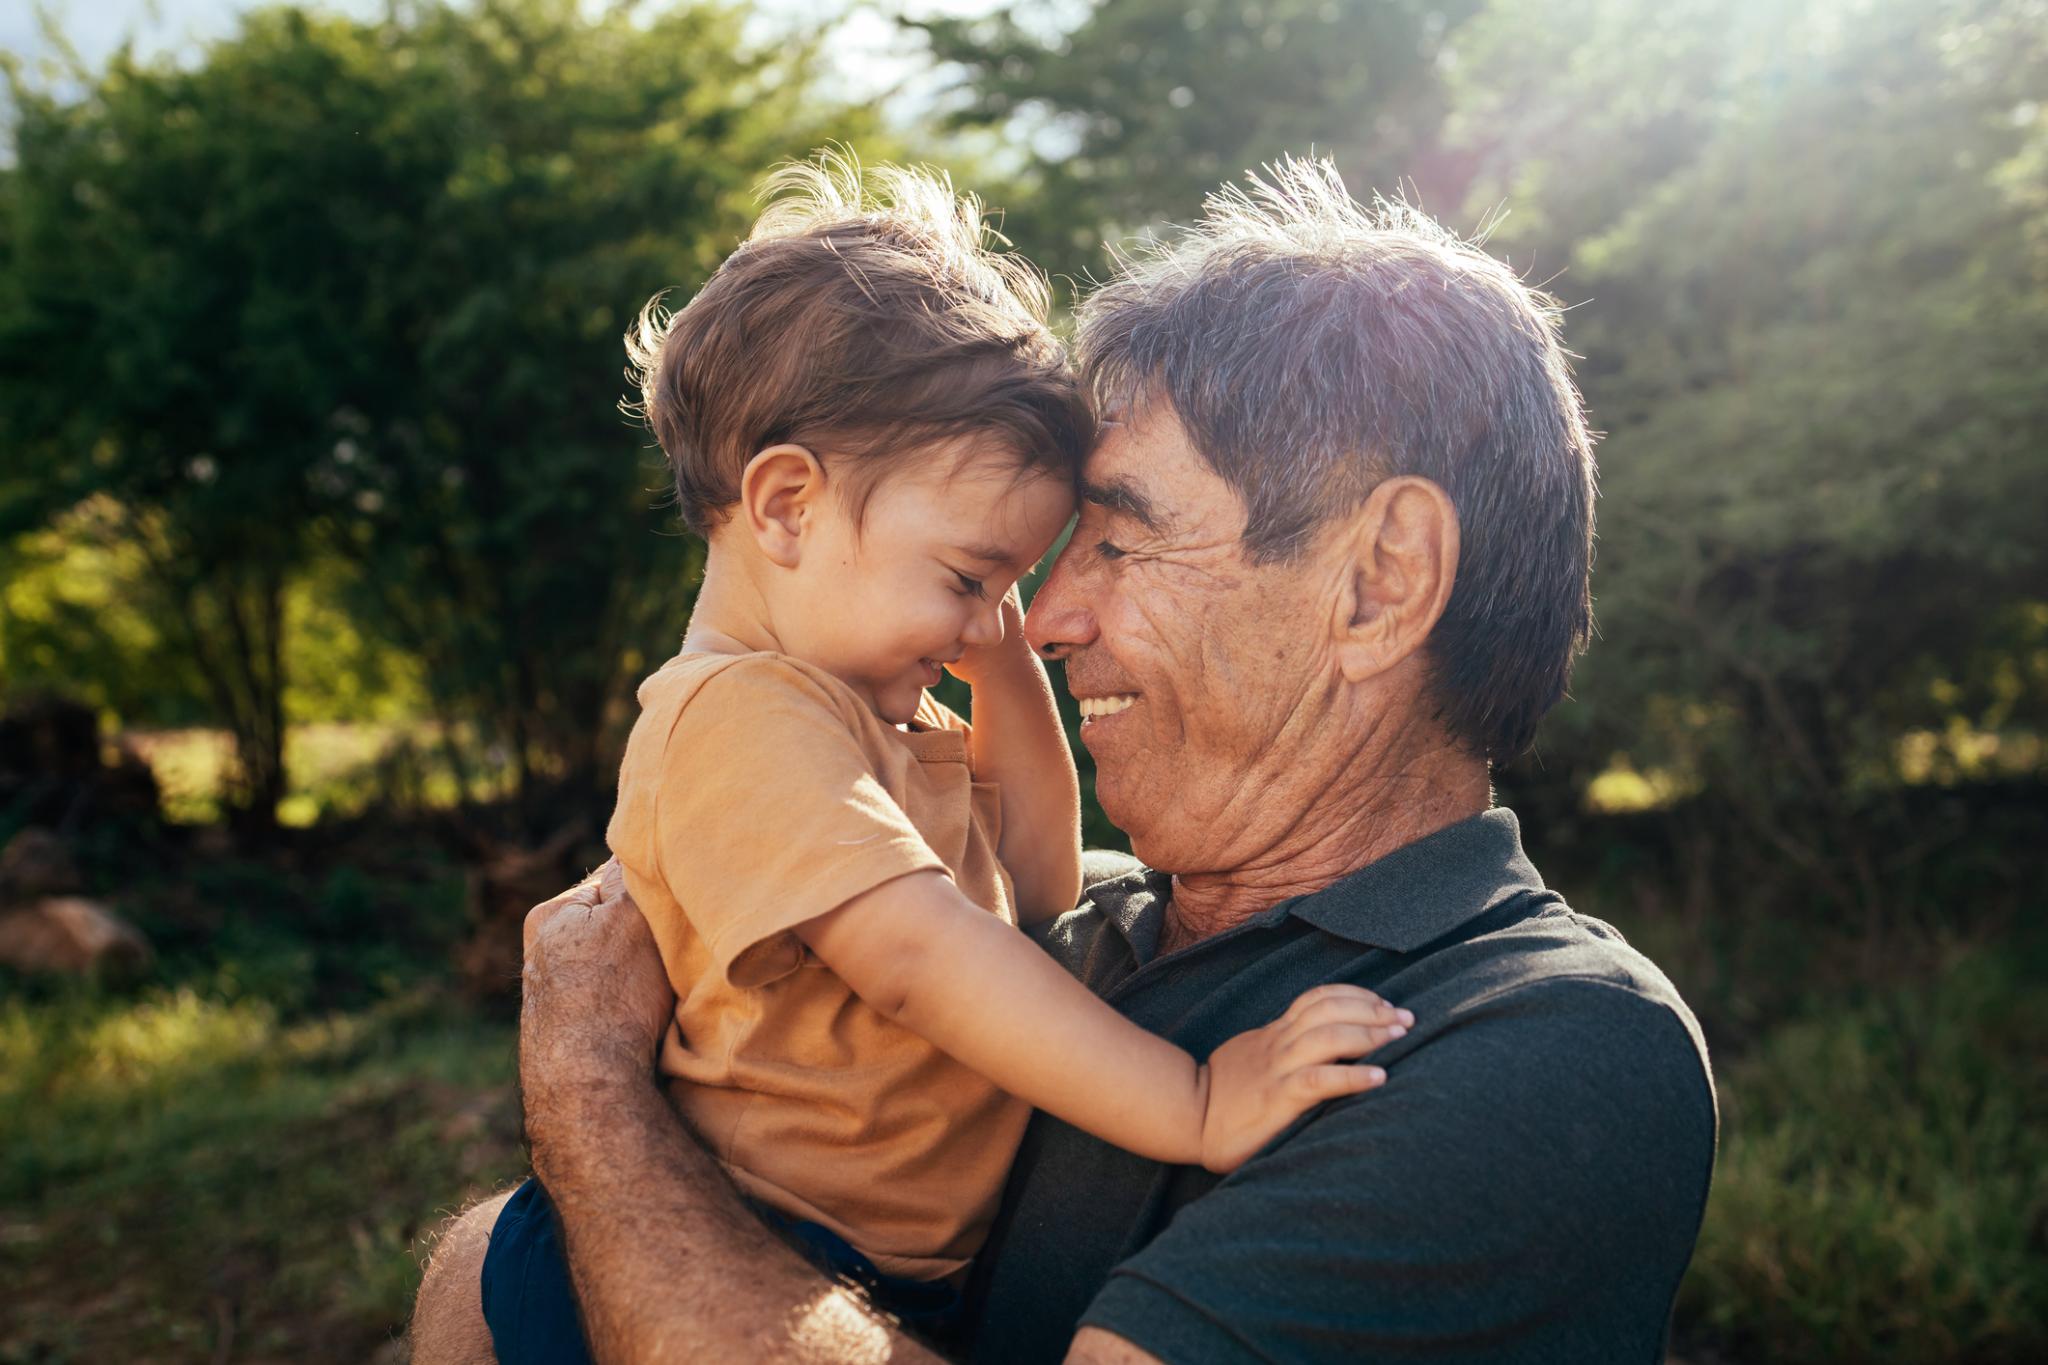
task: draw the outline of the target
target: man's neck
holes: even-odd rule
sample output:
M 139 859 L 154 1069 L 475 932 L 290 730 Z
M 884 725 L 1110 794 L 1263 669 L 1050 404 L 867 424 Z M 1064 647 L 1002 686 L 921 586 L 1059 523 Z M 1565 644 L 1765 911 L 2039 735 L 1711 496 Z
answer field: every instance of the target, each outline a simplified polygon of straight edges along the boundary
M 1445 741 L 1410 755 L 1362 753 L 1346 777 L 1258 856 L 1228 870 L 1176 875 L 1162 933 L 1161 953 L 1172 952 L 1229 929 L 1285 899 L 1315 893 L 1406 845 L 1487 810 L 1492 802 L 1487 764 Z

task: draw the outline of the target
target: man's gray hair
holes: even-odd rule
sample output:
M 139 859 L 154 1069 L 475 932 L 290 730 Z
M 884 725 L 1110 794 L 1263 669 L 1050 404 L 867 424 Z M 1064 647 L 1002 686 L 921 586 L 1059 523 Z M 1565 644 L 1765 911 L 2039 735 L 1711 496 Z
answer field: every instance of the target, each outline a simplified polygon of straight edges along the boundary
M 1502 263 L 1404 203 L 1359 204 L 1328 161 L 1288 159 L 1210 197 L 1196 226 L 1125 254 L 1116 276 L 1078 310 L 1079 366 L 1102 414 L 1164 398 L 1201 454 L 1245 503 L 1244 550 L 1257 563 L 1296 557 L 1332 519 L 1354 512 L 1384 478 L 1417 474 L 1443 486 L 1458 510 L 1462 542 L 1453 596 L 1429 643 L 1440 717 L 1470 750 L 1499 763 L 1526 749 L 1542 716 L 1564 693 L 1573 659 L 1589 638 L 1594 471 L 1589 432 L 1559 337 L 1559 307 Z

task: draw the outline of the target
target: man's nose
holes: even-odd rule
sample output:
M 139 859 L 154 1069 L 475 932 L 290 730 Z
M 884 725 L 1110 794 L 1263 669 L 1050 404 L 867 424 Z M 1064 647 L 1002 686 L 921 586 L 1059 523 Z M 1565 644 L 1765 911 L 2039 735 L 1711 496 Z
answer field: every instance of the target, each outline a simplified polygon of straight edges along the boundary
M 1034 597 L 1024 620 L 1025 637 L 1036 653 L 1045 658 L 1062 659 L 1074 651 L 1093 643 L 1099 633 L 1094 614 L 1088 605 L 1076 549 L 1071 543 L 1057 558 Z

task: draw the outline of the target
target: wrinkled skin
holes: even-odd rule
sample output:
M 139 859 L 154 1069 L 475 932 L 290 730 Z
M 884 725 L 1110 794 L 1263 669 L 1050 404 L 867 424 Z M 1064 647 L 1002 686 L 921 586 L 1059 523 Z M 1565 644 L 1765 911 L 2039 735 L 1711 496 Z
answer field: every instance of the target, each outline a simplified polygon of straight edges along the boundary
M 1127 711 L 1085 721 L 1080 736 L 1097 763 L 1097 796 L 1108 818 L 1129 834 L 1139 859 L 1177 876 L 1169 941 L 1187 942 L 1289 895 L 1312 891 L 1384 851 L 1486 806 L 1485 765 L 1455 750 L 1432 719 L 1422 643 L 1447 599 L 1456 550 L 1455 518 L 1421 492 L 1392 498 L 1326 530 L 1298 558 L 1255 565 L 1242 551 L 1243 503 L 1194 449 L 1169 407 L 1155 402 L 1109 424 L 1084 473 L 1084 499 L 1078 527 L 1034 599 L 1025 628 L 1035 648 L 1066 661 L 1066 685 L 1077 697 L 1136 696 Z

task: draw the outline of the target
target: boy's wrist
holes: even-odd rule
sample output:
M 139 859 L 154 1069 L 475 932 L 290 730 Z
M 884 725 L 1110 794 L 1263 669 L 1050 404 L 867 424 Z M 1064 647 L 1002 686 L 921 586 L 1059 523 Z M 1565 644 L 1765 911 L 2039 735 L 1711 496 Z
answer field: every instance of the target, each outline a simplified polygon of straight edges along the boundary
M 1035 684 L 1044 673 L 1035 656 L 1024 642 L 1006 639 L 1002 644 L 971 652 L 955 664 L 949 666 L 949 670 L 976 689 L 1026 683 Z
M 1035 680 L 1044 673 L 1024 636 L 1022 608 L 1014 589 L 1002 605 L 1003 631 L 1001 640 L 994 644 L 967 650 L 957 662 L 948 666 L 950 671 L 976 688 L 1020 680 Z

